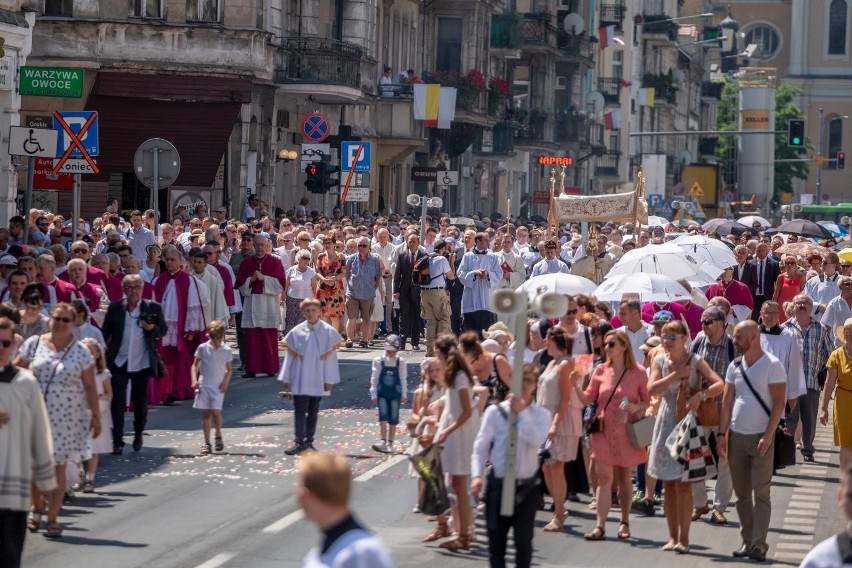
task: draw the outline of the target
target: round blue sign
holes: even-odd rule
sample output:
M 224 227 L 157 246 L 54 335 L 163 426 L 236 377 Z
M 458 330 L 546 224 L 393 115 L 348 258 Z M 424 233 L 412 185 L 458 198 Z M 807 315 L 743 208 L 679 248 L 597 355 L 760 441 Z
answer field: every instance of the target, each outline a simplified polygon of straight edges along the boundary
M 327 117 L 318 113 L 306 116 L 302 125 L 302 135 L 308 140 L 313 143 L 318 143 L 323 141 L 330 135 L 331 129 L 329 121 Z

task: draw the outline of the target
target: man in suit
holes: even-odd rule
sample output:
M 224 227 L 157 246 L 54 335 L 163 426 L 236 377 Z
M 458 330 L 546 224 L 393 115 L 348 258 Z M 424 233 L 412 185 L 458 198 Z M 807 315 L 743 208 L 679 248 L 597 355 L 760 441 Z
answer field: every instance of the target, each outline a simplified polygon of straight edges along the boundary
M 167 327 L 160 305 L 155 302 L 142 299 L 144 280 L 137 274 L 129 274 L 123 279 L 122 286 L 126 298 L 112 302 L 108 307 L 102 330 L 107 347 L 106 356 L 108 367 L 112 375 L 111 382 L 114 394 L 111 409 L 113 425 L 113 454 L 121 455 L 123 448 L 125 394 L 129 380 L 131 387 L 131 399 L 134 410 L 134 452 L 142 449 L 142 438 L 147 416 L 147 397 L 149 376 L 160 377 L 163 373 L 164 367 L 158 355 L 156 341 L 158 337 L 165 335 Z
M 774 261 L 768 257 L 769 247 L 766 243 L 760 243 L 757 245 L 755 258 L 748 263 L 754 268 L 754 283 L 744 281 L 752 291 L 754 302 L 754 309 L 752 315 L 753 320 L 758 321 L 761 307 L 764 301 L 773 297 L 775 287 L 775 283 L 780 272 L 780 268 L 779 263 Z
M 393 281 L 394 291 L 394 298 L 398 299 L 401 313 L 400 324 L 401 347 L 404 351 L 406 338 L 409 339 L 413 350 L 420 351 L 419 341 L 422 332 L 421 309 L 421 287 L 413 282 L 413 269 L 418 260 L 427 255 L 419 247 L 419 236 L 415 233 L 411 233 L 406 240 L 406 245 L 397 258 L 396 267 Z
M 733 279 L 741 282 L 747 286 L 750 290 L 754 290 L 756 283 L 756 273 L 753 266 L 749 262 L 749 249 L 744 245 L 737 245 L 734 250 L 736 258 L 736 263 L 733 267 Z

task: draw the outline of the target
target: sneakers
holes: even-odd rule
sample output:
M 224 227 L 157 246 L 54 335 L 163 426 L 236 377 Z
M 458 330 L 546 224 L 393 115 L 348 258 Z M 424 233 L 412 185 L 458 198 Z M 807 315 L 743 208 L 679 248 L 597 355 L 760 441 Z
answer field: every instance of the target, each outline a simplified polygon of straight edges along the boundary
M 391 449 L 391 445 L 385 440 L 381 440 L 380 442 L 372 445 L 372 449 L 377 452 L 384 453 L 389 453 Z
M 655 505 L 653 501 L 650 501 L 643 498 L 639 500 L 634 500 L 630 508 L 635 512 L 640 513 L 646 516 L 655 516 Z
M 294 441 L 290 448 L 286 449 L 284 454 L 292 456 L 297 455 L 308 449 L 307 445 L 304 444 L 300 441 Z

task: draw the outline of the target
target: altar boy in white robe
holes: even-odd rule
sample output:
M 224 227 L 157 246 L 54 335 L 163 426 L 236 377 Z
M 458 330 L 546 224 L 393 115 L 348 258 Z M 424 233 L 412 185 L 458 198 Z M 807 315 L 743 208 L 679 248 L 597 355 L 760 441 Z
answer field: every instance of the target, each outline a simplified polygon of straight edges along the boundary
M 330 395 L 332 386 L 340 382 L 337 349 L 343 342 L 342 336 L 330 325 L 321 320 L 321 302 L 315 298 L 307 298 L 299 304 L 305 321 L 295 326 L 285 337 L 286 353 L 278 380 L 282 382 L 285 390 L 291 390 L 294 403 L 294 444 L 284 452 L 289 455 L 297 455 L 306 450 L 315 450 L 313 443 L 316 429 L 319 408 L 322 397 Z
M 208 294 L 206 301 L 202 295 L 202 304 L 204 308 L 206 321 L 220 320 L 228 327 L 230 316 L 224 293 L 224 283 L 218 270 L 208 264 L 205 252 L 199 248 L 195 248 L 190 251 L 189 256 L 193 276 L 207 288 Z

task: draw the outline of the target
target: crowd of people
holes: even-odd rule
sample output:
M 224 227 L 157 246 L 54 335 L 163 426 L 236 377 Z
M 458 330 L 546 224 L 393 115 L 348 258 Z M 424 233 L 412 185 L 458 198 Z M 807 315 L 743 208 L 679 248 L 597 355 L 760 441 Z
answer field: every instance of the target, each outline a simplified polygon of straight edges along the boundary
M 549 493 L 553 516 L 544 531 L 561 532 L 570 505 L 589 492 L 597 520 L 586 540 L 605 540 L 609 508 L 620 505 L 617 539 L 631 539 L 630 512 L 653 516 L 662 501 L 670 534 L 662 549 L 688 554 L 690 524 L 707 515 L 720 526 L 735 492 L 743 544 L 733 555 L 760 561 L 767 557 L 774 432 L 784 419 L 805 461 L 816 461 L 816 422 L 827 423 L 830 402 L 834 400 L 834 438 L 844 470 L 852 453 L 852 261 L 833 250 L 831 241 L 812 242 L 807 254 L 783 253 L 797 235 L 770 235 L 759 225 L 738 235 L 707 234 L 699 224 L 646 227 L 612 223 L 594 225 L 586 238 L 575 223 L 556 228 L 493 214 L 458 227 L 444 214 L 419 220 L 407 215 L 345 217 L 337 207 L 329 218 L 300 206 L 273 220 L 256 199 L 238 221 L 218 206 L 211 217 L 203 204 L 157 226 L 153 211 L 132 211 L 124 219 L 113 205 L 91 224 L 81 219 L 74 235 L 62 216 L 35 210 L 0 230 L 0 388 L 13 391 L 32 410 L 30 426 L 16 424 L 16 412 L 0 404 L 0 436 L 14 436 L 26 453 L 0 468 L 0 514 L 11 514 L 28 528 L 58 538 L 63 491 L 80 470 L 79 488 L 94 492 L 98 453 L 123 454 L 126 409 L 133 409 L 133 451 L 142 450 L 148 405 L 190 400 L 202 411 L 203 455 L 225 449 L 221 409 L 232 376 L 277 376 L 294 400 L 295 430 L 289 456 L 314 449 L 320 403 L 340 380 L 337 349 L 378 349 L 365 394 L 379 409 L 377 452 L 397 453 L 401 405 L 412 399 L 412 453 L 437 443 L 453 504 L 425 540 L 457 552 L 473 545 L 474 497 L 485 503 L 491 566 L 504 566 L 507 529 L 514 528 L 517 566 L 529 566 L 540 485 Z M 650 301 L 627 289 L 621 299 L 601 301 L 592 293 L 567 294 L 567 311 L 555 320 L 532 318 L 519 338 L 491 308 L 491 292 L 550 275 L 574 275 L 599 286 L 629 253 L 688 237 L 729 249 L 710 268 L 710 280 L 677 279 L 687 295 Z M 685 476 L 684 465 L 671 450 L 672 430 L 707 401 L 714 402 L 719 418 L 705 428 L 718 473 L 713 500 L 708 500 L 707 479 Z M 505 474 L 506 415 L 519 414 L 518 503 L 512 519 L 500 516 L 498 489 Z M 425 348 L 420 384 L 409 394 L 407 353 Z M 511 355 L 522 348 L 526 364 L 518 397 L 512 394 Z M 654 423 L 649 439 L 638 444 L 631 424 Z M 238 361 L 224 341 L 227 328 L 236 331 Z

